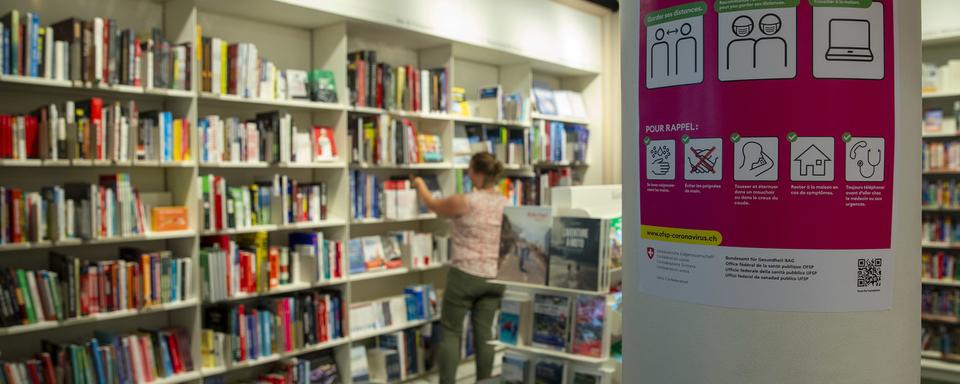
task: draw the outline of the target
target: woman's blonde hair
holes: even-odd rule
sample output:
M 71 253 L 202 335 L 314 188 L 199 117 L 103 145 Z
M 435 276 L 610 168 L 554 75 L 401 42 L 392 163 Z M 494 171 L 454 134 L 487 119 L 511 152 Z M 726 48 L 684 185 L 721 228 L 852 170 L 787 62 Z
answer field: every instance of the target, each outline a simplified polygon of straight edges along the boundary
M 485 188 L 497 183 L 503 171 L 503 164 L 493 155 L 487 152 L 481 152 L 473 155 L 470 161 L 470 167 L 473 171 L 473 172 L 484 176 L 484 181 L 485 185 L 478 187 Z

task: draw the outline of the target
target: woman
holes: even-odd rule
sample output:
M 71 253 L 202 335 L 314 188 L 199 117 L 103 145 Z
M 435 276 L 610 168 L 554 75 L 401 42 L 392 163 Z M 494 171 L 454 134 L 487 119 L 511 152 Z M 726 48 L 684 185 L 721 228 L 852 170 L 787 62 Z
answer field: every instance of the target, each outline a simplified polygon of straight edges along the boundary
M 451 218 L 452 257 L 443 298 L 441 323 L 442 331 L 438 357 L 440 384 L 456 383 L 456 371 L 460 361 L 461 339 L 465 315 L 470 311 L 475 343 L 477 381 L 490 377 L 493 366 L 494 348 L 488 342 L 493 340 L 493 326 L 495 313 L 499 309 L 504 287 L 487 281 L 497 274 L 502 215 L 507 199 L 495 190 L 503 165 L 490 153 L 478 153 L 472 157 L 467 173 L 474 187 L 473 191 L 443 199 L 435 199 L 421 178 L 415 177 L 413 182 L 420 198 L 430 210 L 440 216 Z

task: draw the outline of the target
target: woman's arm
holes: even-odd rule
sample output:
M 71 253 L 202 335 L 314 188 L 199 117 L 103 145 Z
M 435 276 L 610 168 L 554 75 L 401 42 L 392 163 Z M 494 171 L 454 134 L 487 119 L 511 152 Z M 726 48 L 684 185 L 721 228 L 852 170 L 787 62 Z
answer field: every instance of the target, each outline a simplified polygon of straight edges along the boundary
M 443 199 L 438 199 L 434 198 L 431 192 L 426 186 L 422 178 L 416 176 L 413 180 L 413 184 L 421 201 L 425 204 L 430 211 L 444 217 L 455 217 L 467 213 L 469 207 L 464 196 L 459 194 Z

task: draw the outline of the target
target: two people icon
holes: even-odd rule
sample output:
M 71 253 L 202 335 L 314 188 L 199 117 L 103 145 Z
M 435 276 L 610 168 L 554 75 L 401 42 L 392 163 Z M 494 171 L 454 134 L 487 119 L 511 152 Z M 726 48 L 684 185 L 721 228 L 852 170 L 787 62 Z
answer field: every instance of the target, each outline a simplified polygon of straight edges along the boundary
M 656 42 L 650 46 L 650 53 L 651 60 L 649 77 L 653 78 L 659 76 L 678 76 L 682 74 L 699 72 L 699 42 L 693 34 L 693 26 L 689 23 L 684 23 L 678 28 L 670 29 L 658 28 L 654 34 Z M 672 47 L 669 40 L 673 40 Z
M 782 62 L 783 67 L 788 67 L 788 45 L 785 39 L 776 35 L 781 31 L 783 23 L 780 17 L 772 12 L 762 16 L 757 24 L 749 15 L 742 15 L 734 19 L 731 26 L 733 34 L 736 38 L 731 40 L 726 47 L 726 70 L 737 69 L 737 64 L 731 64 L 731 57 L 743 57 L 737 53 L 748 53 L 751 69 L 758 69 L 758 57 L 763 62 L 778 65 Z M 759 30 L 759 37 L 753 37 L 755 30 Z

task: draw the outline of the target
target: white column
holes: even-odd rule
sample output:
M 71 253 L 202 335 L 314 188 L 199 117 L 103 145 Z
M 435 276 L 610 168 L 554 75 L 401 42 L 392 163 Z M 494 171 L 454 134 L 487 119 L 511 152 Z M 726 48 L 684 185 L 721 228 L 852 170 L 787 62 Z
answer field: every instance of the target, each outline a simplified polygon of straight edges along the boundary
M 644 79 L 639 73 L 641 54 L 640 29 L 644 27 L 639 8 L 641 0 L 623 0 L 621 10 L 622 132 L 625 249 L 624 324 L 624 383 L 732 383 L 804 383 L 919 383 L 920 289 L 920 131 L 917 126 L 921 115 L 919 78 L 920 58 L 920 1 L 893 1 L 895 26 L 896 124 L 892 245 L 895 257 L 892 309 L 883 311 L 838 313 L 785 312 L 725 308 L 665 299 L 641 292 L 638 283 L 640 264 L 648 258 L 639 245 L 639 213 L 644 207 L 639 198 L 639 162 L 644 161 L 638 119 L 638 87 L 642 87 Z M 706 75 L 716 77 L 717 69 L 707 67 Z M 709 14 L 714 12 L 714 0 L 707 0 Z M 802 107 L 802 99 L 785 109 Z M 801 0 L 801 7 L 809 7 L 808 0 Z M 810 52 L 797 55 L 809 58 Z

